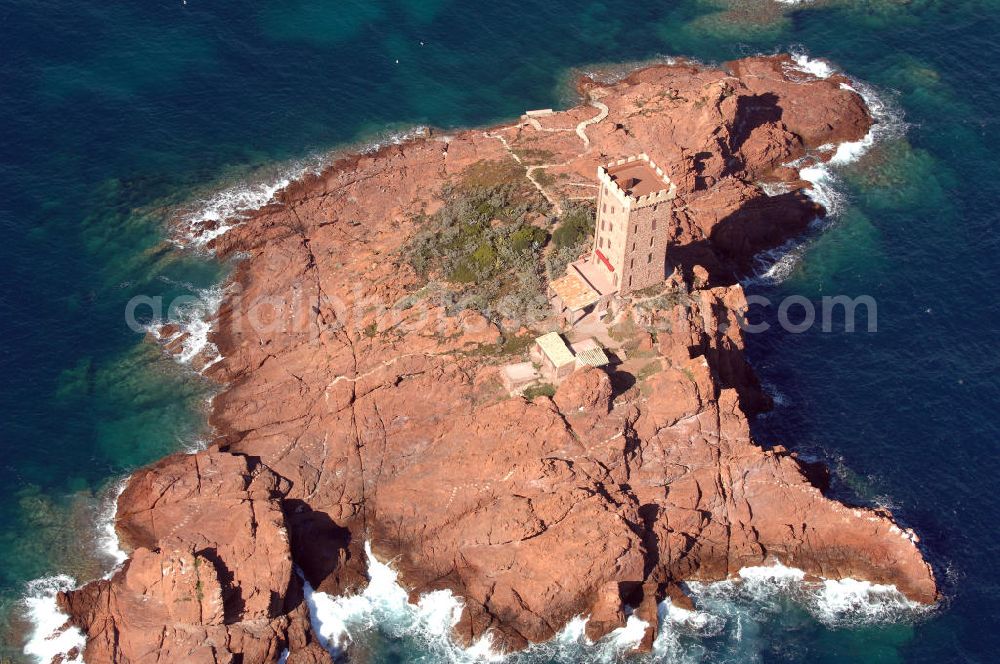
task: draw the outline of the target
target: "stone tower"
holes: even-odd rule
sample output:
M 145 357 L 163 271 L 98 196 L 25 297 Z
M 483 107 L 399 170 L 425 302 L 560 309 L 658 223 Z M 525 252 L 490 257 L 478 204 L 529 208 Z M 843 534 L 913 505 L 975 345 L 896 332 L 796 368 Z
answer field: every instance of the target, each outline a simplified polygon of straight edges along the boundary
M 597 168 L 600 187 L 597 202 L 595 238 L 591 262 L 607 271 L 606 277 L 614 290 L 624 294 L 660 283 L 665 279 L 666 248 L 673 200 L 676 194 L 676 186 L 663 171 L 644 153 Z

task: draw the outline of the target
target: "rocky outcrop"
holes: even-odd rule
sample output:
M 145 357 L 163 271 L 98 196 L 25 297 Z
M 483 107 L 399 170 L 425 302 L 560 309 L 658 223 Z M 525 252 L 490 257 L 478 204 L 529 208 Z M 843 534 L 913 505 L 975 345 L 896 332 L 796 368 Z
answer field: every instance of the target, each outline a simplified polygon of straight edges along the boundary
M 175 455 L 135 474 L 120 500 L 117 527 L 123 545 L 131 552 L 128 562 L 109 579 L 97 581 L 60 598 L 64 608 L 87 628 L 86 660 L 103 662 L 212 661 L 274 661 L 284 648 L 291 647 L 300 652 L 326 653 L 314 648 L 300 586 L 294 572 L 281 500 L 287 489 L 287 481 L 244 457 L 214 451 L 189 455 Z
M 831 141 L 860 140 L 871 124 L 862 99 L 836 79 L 819 80 L 794 69 L 788 57 L 743 59 L 722 70 L 687 64 L 646 68 L 610 86 L 586 79 L 580 89 L 608 110 L 605 118 L 586 124 L 605 109 L 584 106 L 537 121 L 443 136 L 431 135 L 339 161 L 284 190 L 279 199 L 213 242 L 219 255 L 245 254 L 215 325 L 214 341 L 224 358 L 207 371 L 226 388 L 215 400 L 212 421 L 220 435 L 208 452 L 170 458 L 135 475 L 119 500 L 118 530 L 132 557 L 115 575 L 62 596 L 62 604 L 88 636 L 87 661 L 274 662 L 286 647 L 300 662 L 320 659 L 293 564 L 321 591 L 346 592 L 364 585 L 363 541 L 382 559 L 391 558 L 414 595 L 446 587 L 466 600 L 456 636 L 470 641 L 489 631 L 498 647 L 517 648 L 549 638 L 573 616 L 589 613 L 588 634 L 594 639 L 624 623 L 626 603 L 649 617 L 666 595 L 682 603 L 678 581 L 726 579 L 742 567 L 779 561 L 828 578 L 854 577 L 894 584 L 915 601 L 935 601 L 935 580 L 914 542 L 886 513 L 845 506 L 823 496 L 794 455 L 754 444 L 745 414 L 767 406 L 742 355 L 743 340 L 735 314 L 746 302 L 733 277 L 759 251 L 800 231 L 817 210 L 783 164 Z M 609 159 L 644 151 L 665 166 L 679 186 L 669 255 L 676 277 L 692 289 L 690 302 L 653 313 L 671 322 L 635 344 L 652 358 L 647 377 L 608 375 L 594 368 L 576 372 L 551 397 L 509 398 L 499 385 L 495 369 L 516 346 L 516 327 L 504 330 L 474 311 L 457 314 L 432 297 L 399 251 L 427 214 L 439 208 L 442 188 L 492 164 L 518 169 L 535 155 L 550 177 L 531 180 L 553 201 L 591 194 L 596 166 Z M 769 198 L 755 182 L 766 179 L 788 181 L 789 194 Z

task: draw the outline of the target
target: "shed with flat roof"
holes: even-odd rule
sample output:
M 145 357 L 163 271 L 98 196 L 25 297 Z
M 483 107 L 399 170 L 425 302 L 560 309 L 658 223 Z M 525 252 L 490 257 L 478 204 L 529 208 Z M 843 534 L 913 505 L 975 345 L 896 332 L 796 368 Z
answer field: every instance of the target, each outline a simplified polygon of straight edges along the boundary
M 610 364 L 610 360 L 601 345 L 594 338 L 588 338 L 572 344 L 569 349 L 574 353 L 576 362 L 576 368 L 581 368 L 585 366 L 602 367 L 606 366 Z
M 572 373 L 575 367 L 575 357 L 561 336 L 555 331 L 536 338 L 532 351 L 532 355 L 541 366 L 542 372 L 549 380 L 558 381 Z
M 541 377 L 530 362 L 523 362 L 504 366 L 500 371 L 501 380 L 505 388 L 509 393 L 513 394 L 522 392 L 525 388 L 533 383 L 537 382 Z

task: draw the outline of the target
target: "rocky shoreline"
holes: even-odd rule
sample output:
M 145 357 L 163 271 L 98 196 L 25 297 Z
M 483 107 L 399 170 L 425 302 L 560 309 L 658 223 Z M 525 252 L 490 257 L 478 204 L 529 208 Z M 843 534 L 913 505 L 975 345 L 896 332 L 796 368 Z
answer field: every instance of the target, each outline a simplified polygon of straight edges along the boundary
M 736 278 L 750 268 L 754 255 L 801 233 L 821 210 L 802 190 L 809 185 L 787 164 L 803 157 L 830 159 L 833 144 L 863 139 L 872 125 L 865 103 L 842 76 L 815 77 L 779 56 L 742 59 L 718 69 L 685 63 L 644 68 L 608 86 L 585 78 L 579 86 L 588 102 L 572 109 L 485 130 L 423 136 L 339 161 L 288 186 L 268 205 L 210 242 L 220 257 L 242 256 L 210 335 L 222 358 L 203 358 L 206 374 L 226 387 L 214 401 L 211 423 L 220 435 L 206 451 L 171 456 L 134 474 L 118 501 L 116 529 L 130 559 L 113 575 L 59 596 L 60 605 L 87 637 L 86 661 L 277 661 L 287 649 L 289 663 L 330 661 L 311 626 L 298 569 L 315 590 L 343 595 L 366 584 L 364 543 L 382 560 L 392 559 L 412 597 L 446 588 L 466 601 L 455 637 L 469 643 L 490 633 L 497 649 L 512 650 L 549 639 L 574 616 L 589 615 L 587 634 L 593 640 L 624 624 L 629 606 L 650 624 L 643 646 L 655 636 L 657 601 L 687 604 L 682 582 L 729 579 L 743 567 L 781 563 L 827 579 L 853 578 L 894 585 L 912 601 L 933 603 L 938 589 L 913 533 L 899 528 L 886 511 L 847 506 L 823 497 L 823 472 L 780 447 L 764 451 L 750 436 L 747 417 L 769 405 L 742 353 L 744 341 L 737 317 L 747 304 Z M 593 196 L 593 172 L 604 162 L 646 150 L 678 185 L 677 223 L 668 256 L 674 270 L 666 289 L 615 329 L 623 354 L 642 360 L 643 371 L 579 369 L 551 397 L 509 398 L 498 380 L 498 366 L 523 355 L 525 343 L 549 323 L 447 298 L 406 257 L 409 240 L 463 187 L 503 186 L 537 202 L 524 215 L 542 229 L 563 204 Z

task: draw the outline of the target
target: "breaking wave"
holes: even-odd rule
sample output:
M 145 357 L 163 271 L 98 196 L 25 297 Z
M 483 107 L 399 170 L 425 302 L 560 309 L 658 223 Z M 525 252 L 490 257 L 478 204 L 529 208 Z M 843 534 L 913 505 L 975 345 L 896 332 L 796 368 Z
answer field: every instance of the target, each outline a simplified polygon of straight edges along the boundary
M 755 611 L 776 612 L 781 610 L 783 602 L 790 601 L 809 612 L 820 623 L 832 627 L 842 627 L 916 620 L 929 613 L 933 608 L 909 600 L 894 586 L 847 578 L 839 580 L 808 578 L 804 571 L 778 563 L 770 566 L 748 567 L 740 570 L 736 579 L 706 584 L 693 583 L 689 585 L 694 600 L 704 610 L 721 618 L 734 619 L 746 606 L 754 607 Z
M 115 527 L 115 520 L 117 509 L 117 501 L 126 487 L 129 477 L 124 477 L 106 495 L 98 517 L 98 525 L 97 548 L 99 553 L 112 561 L 113 568 L 105 577 L 110 576 L 128 557 L 125 551 L 121 549 L 120 542 Z
M 841 87 L 857 92 L 863 99 L 873 119 L 873 123 L 867 134 L 860 140 L 820 146 L 811 154 L 785 165 L 798 170 L 801 179 L 809 182 L 812 186 L 804 192 L 827 211 L 826 217 L 814 220 L 813 231 L 821 230 L 833 222 L 842 211 L 846 201 L 837 172 L 841 168 L 857 161 L 876 144 L 903 135 L 907 127 L 901 109 L 893 102 L 890 94 L 861 81 L 851 79 L 850 84 L 842 83 Z M 762 252 L 755 257 L 754 273 L 744 281 L 744 285 L 759 284 L 775 284 L 784 281 L 794 270 L 804 253 L 808 242 L 808 238 L 791 240 L 779 247 Z M 825 79 L 840 72 L 825 60 L 815 59 L 800 49 L 792 49 L 793 70 L 811 77 Z M 770 185 L 762 189 L 768 196 L 783 193 L 780 186 Z
M 463 601 L 447 590 L 434 591 L 421 596 L 416 604 L 409 602 L 409 593 L 399 584 L 397 572 L 388 564 L 378 561 L 366 543 L 369 583 L 361 594 L 335 597 L 316 591 L 306 582 L 305 593 L 313 627 L 323 646 L 334 656 L 344 655 L 349 647 L 364 648 L 374 643 L 378 636 L 405 640 L 413 659 L 427 658 L 431 661 L 459 663 L 513 661 L 534 662 L 538 661 L 577 662 L 584 658 L 595 661 L 612 661 L 639 644 L 647 624 L 634 615 L 629 617 L 625 626 L 615 630 L 595 644 L 585 636 L 586 618 L 578 617 L 570 620 L 551 641 L 530 646 L 526 651 L 506 656 L 497 650 L 489 636 L 482 637 L 467 648 L 457 644 L 451 637 L 452 629 L 461 618 Z
M 789 400 L 788 396 L 773 384 L 768 382 L 762 381 L 761 386 L 763 390 L 771 399 L 775 408 L 761 415 L 764 416 L 769 415 L 773 413 L 775 409 L 789 405 Z
M 426 126 L 418 126 L 400 131 L 387 131 L 381 132 L 374 137 L 354 148 L 354 150 L 361 154 L 372 154 L 388 145 L 398 145 L 415 138 L 424 137 L 430 135 L 430 128 Z
M 485 637 L 468 648 L 460 648 L 449 637 L 450 631 L 460 618 L 463 605 L 450 591 L 436 591 L 423 595 L 417 604 L 410 604 L 408 592 L 398 583 L 398 574 L 390 565 L 380 562 L 372 555 L 370 547 L 366 542 L 365 548 L 368 564 L 369 583 L 361 594 L 337 597 L 316 591 L 305 581 L 305 595 L 313 627 L 322 645 L 333 655 L 340 655 L 352 644 L 362 645 L 378 630 L 389 636 L 415 642 L 438 660 L 451 662 L 498 661 L 502 656 L 492 651 L 492 642 Z
M 73 589 L 76 585 L 75 579 L 67 575 L 57 575 L 38 579 L 27 584 L 27 590 L 23 601 L 27 616 L 31 621 L 33 628 L 23 650 L 24 654 L 34 658 L 41 663 L 47 664 L 59 656 L 65 664 L 83 664 L 82 654 L 85 643 L 85 636 L 82 631 L 75 627 L 63 629 L 69 617 L 59 609 L 55 598 L 59 592 Z
M 154 321 L 147 326 L 148 331 L 165 346 L 180 341 L 179 351 L 175 355 L 175 359 L 182 364 L 191 364 L 195 358 L 201 358 L 203 363 L 198 370 L 202 372 L 222 359 L 217 346 L 208 339 L 212 326 L 211 320 L 218 311 L 225 294 L 224 288 L 218 287 L 195 290 L 196 295 L 188 298 L 179 298 L 172 303 L 166 321 L 160 320 Z
M 612 85 L 619 82 L 637 70 L 647 67 L 659 65 L 676 65 L 680 60 L 676 57 L 668 55 L 657 55 L 647 59 L 622 62 L 595 63 L 585 68 L 570 70 L 565 86 L 571 90 L 564 100 L 570 105 L 575 105 L 579 103 L 581 98 L 575 82 L 581 75 L 603 85 Z M 701 63 L 695 59 L 685 57 L 682 62 L 696 65 Z
M 630 614 L 625 625 L 595 643 L 586 637 L 587 618 L 579 616 L 570 620 L 549 642 L 530 645 L 526 650 L 508 655 L 501 654 L 487 635 L 466 648 L 453 641 L 450 634 L 462 615 L 463 601 L 446 590 L 430 592 L 411 604 L 408 591 L 399 584 L 397 571 L 374 557 L 366 543 L 370 582 L 361 594 L 333 597 L 304 584 L 312 625 L 323 646 L 335 657 L 346 656 L 350 650 L 366 651 L 378 648 L 387 639 L 405 642 L 406 661 L 442 661 L 456 664 L 505 661 L 515 664 L 597 662 L 618 661 L 641 642 L 647 623 Z M 697 610 L 680 609 L 668 600 L 658 606 L 658 633 L 651 652 L 655 661 L 683 663 L 704 660 L 705 640 L 723 636 L 732 647 L 751 636 L 747 633 L 763 614 L 779 617 L 783 603 L 791 601 L 803 607 L 820 622 L 833 627 L 914 619 L 929 610 L 908 600 L 894 587 L 853 580 L 810 580 L 802 570 L 780 565 L 743 568 L 734 579 L 719 582 L 687 584 Z
M 397 131 L 384 131 L 360 143 L 323 153 L 319 153 L 262 172 L 253 179 L 244 180 L 221 189 L 183 206 L 179 214 L 180 237 L 174 239 L 180 245 L 203 249 L 213 240 L 242 224 L 248 214 L 275 201 L 277 195 L 291 184 L 309 174 L 319 173 L 339 155 L 349 151 L 368 155 L 387 145 L 399 144 L 410 139 L 430 134 L 427 126 L 419 126 Z
M 27 618 L 33 626 L 23 650 L 24 654 L 34 658 L 42 664 L 48 664 L 60 655 L 64 664 L 83 664 L 82 656 L 86 640 L 85 636 L 80 629 L 65 624 L 70 617 L 60 610 L 57 604 L 56 597 L 59 592 L 72 590 L 77 587 L 76 579 L 68 575 L 60 574 L 37 579 L 28 583 L 22 600 Z M 122 549 L 114 525 L 117 508 L 117 500 L 127 485 L 128 476 L 109 487 L 102 500 L 100 509 L 97 515 L 95 547 L 97 555 L 110 561 L 112 566 L 103 578 L 108 579 L 128 557 Z
M 239 184 L 222 190 L 197 204 L 197 209 L 184 217 L 185 232 L 184 237 L 185 243 L 198 247 L 202 247 L 242 223 L 240 219 L 242 215 L 264 206 L 273 201 L 276 194 L 288 186 L 297 176 L 291 173 L 270 182 L 251 184 Z M 300 177 L 305 171 L 296 174 Z

